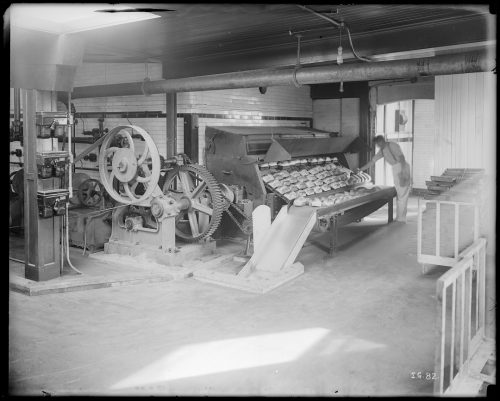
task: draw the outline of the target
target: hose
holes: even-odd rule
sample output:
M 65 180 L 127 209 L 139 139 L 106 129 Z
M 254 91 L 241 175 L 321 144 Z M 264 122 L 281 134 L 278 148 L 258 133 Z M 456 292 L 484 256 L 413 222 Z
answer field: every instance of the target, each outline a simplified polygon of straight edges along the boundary
M 82 256 L 85 256 L 87 247 L 87 225 L 85 222 L 84 235 L 84 243 Z
M 74 267 L 71 262 L 69 256 L 69 217 L 68 206 L 66 203 L 65 220 L 66 224 L 65 225 L 66 237 L 65 241 L 66 249 L 66 257 L 68 264 L 72 270 L 73 269 L 77 274 L 83 274 L 83 273 Z
M 60 229 L 60 243 L 61 247 L 60 256 L 60 273 L 61 277 L 63 275 L 64 265 L 64 217 L 61 222 Z
M 298 7 L 311 13 L 331 23 L 337 27 L 340 28 L 345 28 L 347 32 L 350 46 L 353 54 L 357 59 L 363 61 L 367 62 L 371 62 L 372 60 L 368 58 L 364 57 L 358 55 L 355 50 L 353 45 L 351 36 L 350 31 L 348 27 L 345 23 L 337 21 L 322 14 L 305 6 L 297 4 Z
M 67 112 L 68 110 L 67 116 L 68 122 L 67 126 L 68 146 L 69 159 L 68 168 L 68 182 L 69 198 L 73 197 L 72 179 L 73 169 L 73 164 L 75 149 L 72 150 L 71 145 L 72 145 L 73 127 L 70 123 L 72 119 L 71 112 L 71 94 L 72 93 L 68 92 L 68 103 Z
M 353 45 L 349 28 L 346 26 L 344 26 L 348 34 L 349 43 L 354 56 L 358 59 L 362 61 L 371 62 L 372 60 L 368 58 L 361 56 L 358 55 L 355 50 Z

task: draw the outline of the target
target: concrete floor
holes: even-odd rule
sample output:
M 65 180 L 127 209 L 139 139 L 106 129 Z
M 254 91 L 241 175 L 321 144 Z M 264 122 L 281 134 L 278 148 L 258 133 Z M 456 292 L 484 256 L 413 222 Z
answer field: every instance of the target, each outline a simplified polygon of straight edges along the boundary
M 386 209 L 382 209 L 362 222 L 341 229 L 339 235 L 341 245 L 336 256 L 330 259 L 319 246 L 328 244 L 326 236 L 312 234 L 297 259 L 305 265 L 305 274 L 267 294 L 257 295 L 188 279 L 29 297 L 10 290 L 9 317 L 9 352 L 11 394 L 41 395 L 45 392 L 52 394 L 116 395 L 123 394 L 202 395 L 430 395 L 434 383 L 424 379 L 412 379 L 412 372 L 433 372 L 435 343 L 435 280 L 447 269 L 435 267 L 423 276 L 416 258 L 416 199 L 412 198 L 409 205 L 409 222 L 405 225 L 398 223 L 386 224 Z

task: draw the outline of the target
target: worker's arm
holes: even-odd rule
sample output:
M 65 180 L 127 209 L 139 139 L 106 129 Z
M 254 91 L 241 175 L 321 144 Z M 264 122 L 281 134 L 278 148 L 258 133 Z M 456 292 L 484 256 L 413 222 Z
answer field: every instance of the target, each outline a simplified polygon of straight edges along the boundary
M 379 151 L 370 161 L 363 166 L 358 169 L 359 170 L 363 171 L 369 168 L 375 164 L 379 159 L 383 158 L 383 156 L 382 151 Z

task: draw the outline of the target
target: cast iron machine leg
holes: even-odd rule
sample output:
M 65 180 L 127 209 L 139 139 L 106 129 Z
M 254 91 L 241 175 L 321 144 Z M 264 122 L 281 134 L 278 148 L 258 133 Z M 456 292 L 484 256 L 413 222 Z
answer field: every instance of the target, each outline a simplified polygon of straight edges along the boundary
M 393 220 L 393 197 L 390 197 L 388 203 L 388 223 L 392 222 Z
M 330 233 L 329 240 L 329 255 L 331 256 L 336 252 L 337 244 L 337 215 L 335 215 L 330 217 L 330 225 L 329 229 Z

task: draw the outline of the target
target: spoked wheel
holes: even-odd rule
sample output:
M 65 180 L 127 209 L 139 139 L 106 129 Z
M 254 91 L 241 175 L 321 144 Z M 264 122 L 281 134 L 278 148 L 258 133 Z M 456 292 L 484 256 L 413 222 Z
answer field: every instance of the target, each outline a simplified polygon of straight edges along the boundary
M 78 189 L 78 198 L 83 205 L 87 207 L 94 207 L 99 205 L 103 198 L 104 194 L 104 189 L 102 185 L 98 180 L 94 179 L 88 179 L 81 183 Z
M 82 206 L 82 203 L 78 196 L 78 190 L 81 184 L 85 181 L 91 178 L 90 177 L 89 175 L 85 173 L 74 173 L 72 176 L 72 185 L 73 195 L 69 200 L 70 205 L 75 206 L 73 207 L 78 207 Z
M 99 156 L 99 169 L 101 181 L 105 189 L 114 200 L 124 204 L 138 203 L 148 199 L 157 187 L 160 176 L 160 159 L 158 151 L 150 135 L 143 129 L 137 126 L 125 125 L 112 129 L 102 144 Z M 132 129 L 141 136 L 144 141 L 143 149 L 138 149 L 140 144 L 135 144 L 128 129 Z M 143 191 L 136 191 L 140 185 Z
M 186 209 L 182 210 L 176 217 L 176 236 L 181 239 L 188 242 L 193 242 L 207 237 L 213 234 L 219 225 L 223 214 L 225 202 L 219 186 L 212 174 L 202 166 L 192 164 L 176 167 L 168 174 L 163 187 L 163 193 L 168 195 L 179 201 L 182 199 L 187 200 L 190 206 Z
M 23 184 L 24 180 L 24 171 L 25 170 L 21 169 L 10 173 L 9 179 L 10 177 L 10 194 L 19 196 L 22 200 L 24 197 L 24 188 Z

